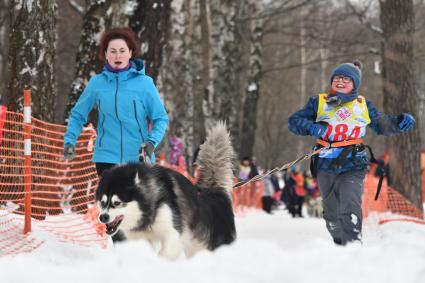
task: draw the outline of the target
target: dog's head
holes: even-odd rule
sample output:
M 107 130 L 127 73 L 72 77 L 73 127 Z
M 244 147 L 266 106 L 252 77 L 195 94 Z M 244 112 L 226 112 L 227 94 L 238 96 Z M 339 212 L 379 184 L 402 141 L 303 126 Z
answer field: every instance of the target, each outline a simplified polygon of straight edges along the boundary
M 144 170 L 148 170 L 148 168 L 141 167 L 137 164 L 129 164 L 118 166 L 108 170 L 104 171 L 100 179 L 96 194 L 96 202 L 100 212 L 99 217 L 100 222 L 106 225 L 106 233 L 112 237 L 119 229 L 128 230 L 137 228 L 140 224 L 143 213 L 140 207 L 140 202 L 144 200 L 142 195 L 143 186 L 141 183 L 140 177 Z

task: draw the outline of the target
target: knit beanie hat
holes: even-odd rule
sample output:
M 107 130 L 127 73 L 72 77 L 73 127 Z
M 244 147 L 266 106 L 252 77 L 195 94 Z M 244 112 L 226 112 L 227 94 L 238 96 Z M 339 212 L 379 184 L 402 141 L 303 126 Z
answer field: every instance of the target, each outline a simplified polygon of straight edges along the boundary
M 335 68 L 332 72 L 331 77 L 331 83 L 332 85 L 333 78 L 338 75 L 341 75 L 349 77 L 353 80 L 354 86 L 352 93 L 357 95 L 358 90 L 361 80 L 361 76 L 362 72 L 361 71 L 362 65 L 360 61 L 356 60 L 352 63 L 344 63 Z

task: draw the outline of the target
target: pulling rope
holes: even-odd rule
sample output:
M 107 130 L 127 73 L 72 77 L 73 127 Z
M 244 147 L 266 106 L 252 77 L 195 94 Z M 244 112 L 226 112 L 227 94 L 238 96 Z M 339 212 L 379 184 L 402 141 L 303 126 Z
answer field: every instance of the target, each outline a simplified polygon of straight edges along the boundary
M 302 161 L 310 159 L 313 156 L 320 153 L 322 151 L 330 148 L 331 146 L 330 144 L 325 147 L 324 147 L 314 150 L 309 153 L 302 156 L 301 156 L 293 161 L 285 164 L 283 166 L 274 168 L 275 169 L 270 170 L 265 173 L 260 175 L 256 175 L 256 176 L 248 180 L 239 182 L 234 185 L 233 188 L 234 189 L 238 188 L 244 185 L 246 185 L 252 182 L 260 180 L 264 178 L 269 175 L 279 171 L 283 171 Z

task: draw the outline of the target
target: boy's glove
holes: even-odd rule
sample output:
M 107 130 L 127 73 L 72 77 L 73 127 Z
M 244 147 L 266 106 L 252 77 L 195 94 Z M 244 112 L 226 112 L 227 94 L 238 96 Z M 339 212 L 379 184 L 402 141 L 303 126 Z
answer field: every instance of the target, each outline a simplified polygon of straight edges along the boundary
M 313 123 L 309 128 L 309 134 L 314 137 L 319 138 L 320 138 L 325 134 L 327 130 L 327 126 L 322 124 L 317 123 Z
M 75 156 L 75 146 L 71 144 L 67 143 L 64 147 L 64 159 L 67 160 L 72 160 Z
M 410 130 L 416 122 L 414 118 L 410 114 L 406 113 L 401 114 L 403 115 L 399 115 L 399 121 L 400 121 L 398 125 L 400 129 L 400 130 L 404 132 Z
M 147 164 L 151 164 L 152 162 L 151 157 L 154 150 L 154 147 L 152 143 L 148 141 L 148 142 L 141 144 L 139 151 L 139 161 Z

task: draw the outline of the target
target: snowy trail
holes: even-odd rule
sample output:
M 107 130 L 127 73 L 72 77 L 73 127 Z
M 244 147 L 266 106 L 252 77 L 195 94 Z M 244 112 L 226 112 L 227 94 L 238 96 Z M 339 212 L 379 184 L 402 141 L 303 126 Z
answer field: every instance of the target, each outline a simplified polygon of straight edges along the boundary
M 108 250 L 81 247 L 74 245 L 59 243 L 43 235 L 47 241 L 40 249 L 31 254 L 24 254 L 11 258 L 0 258 L 0 282 L 62 283 L 67 282 L 186 282 L 241 282 L 245 283 L 264 282 L 313 282 L 317 283 L 350 282 L 420 283 L 425 282 L 425 225 L 410 223 L 393 222 L 381 225 L 366 224 L 364 230 L 364 246 L 354 245 L 341 248 L 334 245 L 328 235 L 322 219 L 302 218 L 293 219 L 280 210 L 271 216 L 255 210 L 237 218 L 238 240 L 235 244 L 220 249 L 213 253 L 205 251 L 200 253 L 190 260 L 180 260 L 176 262 L 169 262 L 157 257 L 149 246 L 142 241 L 129 242 Z
M 238 237 L 239 240 L 250 240 L 248 239 L 264 240 L 278 245 L 284 250 L 294 250 L 305 249 L 305 245 L 307 245 L 313 241 L 330 241 L 330 238 L 325 227 L 325 223 L 323 219 L 313 218 L 292 218 L 284 211 L 275 211 L 273 215 L 269 215 L 264 213 L 251 213 L 246 216 L 238 217 L 237 223 Z

